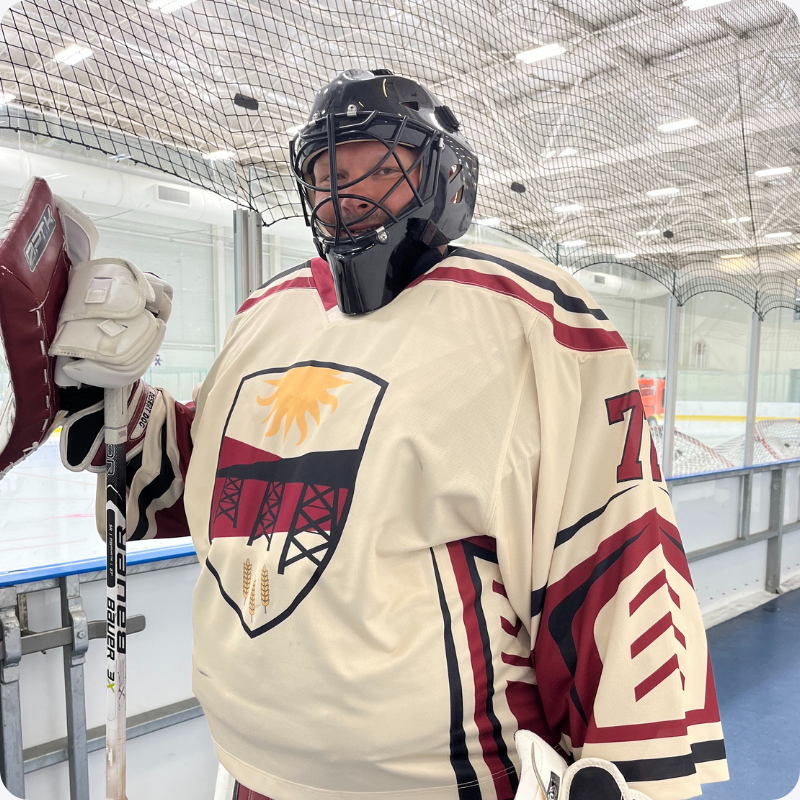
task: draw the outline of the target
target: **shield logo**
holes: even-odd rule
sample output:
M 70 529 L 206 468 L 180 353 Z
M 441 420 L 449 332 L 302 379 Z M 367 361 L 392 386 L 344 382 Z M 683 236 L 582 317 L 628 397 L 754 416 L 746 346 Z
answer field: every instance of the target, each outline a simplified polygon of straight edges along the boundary
M 209 525 L 210 550 L 206 564 L 218 583 L 222 596 L 237 614 L 245 631 L 253 638 L 271 629 L 287 618 L 315 586 L 330 561 L 343 534 L 363 453 L 388 383 L 358 368 L 309 360 L 283 368 L 266 369 L 242 378 L 224 427 L 216 473 Z

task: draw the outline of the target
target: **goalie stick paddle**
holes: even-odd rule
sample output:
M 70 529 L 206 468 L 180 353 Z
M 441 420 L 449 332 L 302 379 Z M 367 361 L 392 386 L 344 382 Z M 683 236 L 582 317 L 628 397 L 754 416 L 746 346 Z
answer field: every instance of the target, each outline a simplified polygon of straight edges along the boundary
M 125 455 L 127 432 L 126 415 L 127 389 L 105 389 L 106 497 L 107 599 L 107 654 L 106 791 L 106 800 L 126 800 L 126 633 L 127 594 L 126 557 L 126 460 Z

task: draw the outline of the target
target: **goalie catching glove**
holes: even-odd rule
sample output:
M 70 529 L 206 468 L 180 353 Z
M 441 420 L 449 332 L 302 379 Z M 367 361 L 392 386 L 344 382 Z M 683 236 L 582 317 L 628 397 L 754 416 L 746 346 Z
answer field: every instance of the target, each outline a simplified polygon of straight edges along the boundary
M 83 384 L 105 388 L 121 388 L 131 384 L 141 377 L 152 362 L 163 340 L 171 309 L 172 287 L 155 275 L 145 274 L 125 259 L 107 258 L 83 262 L 74 266 L 69 274 L 69 287 L 59 315 L 57 333 L 48 354 L 56 356 L 55 379 L 59 386 L 77 386 Z
M 580 759 L 569 766 L 559 754 L 536 734 L 520 729 L 515 735 L 515 743 L 521 764 L 521 774 L 515 800 L 651 800 L 646 795 L 629 787 L 618 769 L 613 763 L 597 758 Z
M 7 363 L 9 380 L 4 392 L 0 392 L 0 478 L 38 448 L 49 436 L 63 416 L 59 403 L 59 393 L 54 381 L 54 362 L 47 354 L 56 332 L 59 313 L 67 290 L 69 272 L 73 264 L 91 259 L 98 240 L 96 228 L 86 216 L 61 198 L 53 195 L 46 181 L 36 177 L 26 187 L 0 235 L 0 334 Z

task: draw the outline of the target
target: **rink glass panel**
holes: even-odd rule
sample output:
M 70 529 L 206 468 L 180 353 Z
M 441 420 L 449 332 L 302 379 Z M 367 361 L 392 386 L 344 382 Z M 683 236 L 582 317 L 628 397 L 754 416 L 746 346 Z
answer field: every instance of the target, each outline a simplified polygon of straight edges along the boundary
M 221 342 L 215 332 L 214 256 L 221 260 L 218 269 L 231 276 L 230 296 L 224 300 L 233 316 L 232 271 L 232 230 L 199 223 L 72 200 L 97 225 L 100 235 L 96 257 L 111 256 L 126 258 L 145 271 L 155 272 L 174 286 L 173 308 L 164 343 L 144 378 L 153 385 L 162 387 L 182 402 L 190 399 L 193 388 L 205 378 Z M 61 464 L 59 454 L 59 429 L 39 449 L 0 482 L 0 572 L 102 556 L 104 552 L 103 544 L 94 529 L 95 474 L 68 472 Z M 4 225 L 20 193 L 0 186 L 0 225 Z M 8 376 L 4 358 L 0 367 L 0 394 L 7 389 Z M 57 194 L 59 178 L 52 180 L 53 188 Z
M 589 292 L 617 329 L 631 352 L 640 378 L 664 379 L 666 372 L 666 349 L 670 291 L 661 283 L 624 264 L 610 264 L 597 264 L 577 273 L 575 277 Z M 595 275 L 606 277 L 606 282 L 599 282 Z
M 732 296 L 716 292 L 709 292 L 690 299 L 683 307 L 680 323 L 676 420 L 676 429 L 720 453 L 734 468 L 744 464 L 744 441 L 748 380 L 748 363 L 752 308 Z
M 800 457 L 800 314 L 790 309 L 777 309 L 768 313 L 762 322 L 759 373 L 757 416 L 757 452 L 755 461 L 782 460 Z

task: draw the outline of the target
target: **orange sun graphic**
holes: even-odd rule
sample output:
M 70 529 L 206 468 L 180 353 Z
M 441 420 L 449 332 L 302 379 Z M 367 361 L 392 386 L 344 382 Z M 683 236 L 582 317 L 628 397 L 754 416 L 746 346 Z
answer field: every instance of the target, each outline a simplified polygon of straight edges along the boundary
M 284 442 L 292 425 L 296 424 L 301 434 L 298 445 L 305 440 L 308 430 L 305 414 L 309 414 L 320 425 L 320 405 L 329 405 L 332 413 L 336 410 L 338 403 L 336 396 L 332 395 L 329 390 L 352 383 L 337 377 L 341 371 L 325 368 L 308 366 L 291 369 L 281 379 L 264 381 L 277 389 L 267 398 L 256 397 L 259 406 L 273 406 L 262 424 L 272 422 L 264 437 L 274 436 L 284 423 Z

